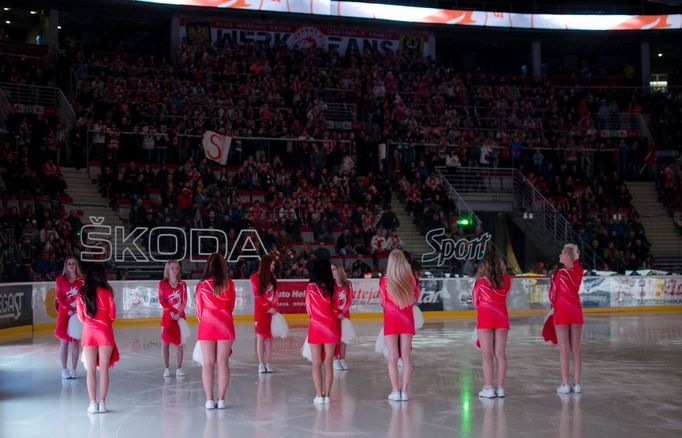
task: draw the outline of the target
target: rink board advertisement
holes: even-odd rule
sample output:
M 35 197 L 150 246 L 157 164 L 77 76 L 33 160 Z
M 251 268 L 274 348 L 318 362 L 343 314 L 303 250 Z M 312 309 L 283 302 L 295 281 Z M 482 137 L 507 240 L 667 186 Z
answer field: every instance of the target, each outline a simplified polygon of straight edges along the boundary
M 682 276 L 614 276 L 610 277 L 585 277 L 580 288 L 582 307 L 626 307 L 682 304 Z M 56 315 L 54 299 L 54 282 L 46 283 L 0 285 L 2 328 L 7 328 L 9 324 L 30 324 L 31 317 L 36 324 L 54 322 Z M 426 278 L 420 280 L 421 290 L 419 304 L 423 311 L 443 311 L 472 310 L 471 293 L 475 278 Z M 157 281 L 112 281 L 116 302 L 118 319 L 159 318 L 163 312 L 158 302 Z M 507 304 L 510 309 L 540 309 L 549 307 L 548 293 L 550 284 L 549 277 L 514 277 L 507 298 Z M 380 313 L 379 279 L 352 279 L 354 294 L 351 313 Z M 306 280 L 280 280 L 277 287 L 280 291 L 279 306 L 282 313 L 305 314 L 305 292 Z M 250 282 L 246 280 L 234 280 L 236 293 L 235 315 L 253 315 L 253 298 Z M 194 315 L 194 296 L 197 280 L 187 280 L 188 296 L 187 315 Z M 34 297 L 31 316 L 30 297 Z
M 3 285 L 0 289 L 0 330 L 16 327 L 29 326 L 33 325 L 33 312 L 31 303 L 32 293 L 32 285 Z

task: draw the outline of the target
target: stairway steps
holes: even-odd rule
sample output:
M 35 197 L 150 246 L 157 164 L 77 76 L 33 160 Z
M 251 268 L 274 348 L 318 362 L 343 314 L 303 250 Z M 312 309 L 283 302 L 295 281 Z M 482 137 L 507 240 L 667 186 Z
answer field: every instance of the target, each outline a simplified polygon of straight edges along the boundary
M 682 238 L 667 210 L 658 200 L 658 195 L 652 182 L 627 182 L 626 184 L 632 196 L 632 203 L 639 215 L 646 232 L 646 236 L 651 244 L 650 252 L 654 255 L 658 266 L 663 269 L 678 272 L 682 271 Z

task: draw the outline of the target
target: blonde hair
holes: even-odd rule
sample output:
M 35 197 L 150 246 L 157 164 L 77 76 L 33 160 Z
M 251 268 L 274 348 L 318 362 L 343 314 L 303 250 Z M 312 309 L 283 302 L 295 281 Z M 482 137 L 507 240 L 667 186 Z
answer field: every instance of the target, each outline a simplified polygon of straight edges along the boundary
M 69 256 L 64 261 L 62 274 L 65 278 L 67 275 L 67 265 L 69 260 L 73 260 L 75 262 L 76 266 L 75 273 L 77 277 L 83 277 L 82 271 L 81 270 L 80 265 L 75 257 L 71 256 Z
M 395 249 L 389 255 L 387 269 L 386 273 L 387 279 L 388 292 L 392 299 L 401 309 L 409 306 L 415 303 L 414 292 L 414 277 L 411 266 L 407 261 L 404 254 L 401 250 Z
M 171 260 L 166 263 L 164 269 L 163 279 L 166 280 L 170 280 L 170 267 L 174 264 L 178 266 L 178 273 L 177 280 L 179 281 L 181 278 L 181 271 L 179 263 L 177 261 Z
M 347 287 L 350 285 L 350 281 L 347 278 L 347 274 L 344 268 L 341 264 L 336 263 L 332 265 L 335 267 L 335 268 L 337 272 L 338 282 L 342 287 Z
M 574 244 L 570 243 L 566 244 L 565 244 L 562 250 L 563 251 L 569 250 L 571 253 L 573 261 L 577 260 L 579 258 L 580 252 L 578 246 Z

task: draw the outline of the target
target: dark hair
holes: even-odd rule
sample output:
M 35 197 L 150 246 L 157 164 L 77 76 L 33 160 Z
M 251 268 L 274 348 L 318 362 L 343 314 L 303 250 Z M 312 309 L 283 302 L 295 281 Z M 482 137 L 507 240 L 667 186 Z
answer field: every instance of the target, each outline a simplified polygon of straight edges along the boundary
M 277 286 L 277 280 L 275 275 L 273 271 L 271 271 L 270 267 L 272 263 L 275 259 L 275 256 L 267 254 L 260 258 L 258 271 L 259 285 L 259 289 L 257 292 L 261 297 L 270 285 L 276 290 Z
M 222 255 L 218 253 L 215 253 L 210 255 L 207 261 L 204 273 L 201 280 L 203 281 L 212 278 L 214 279 L 213 291 L 214 295 L 219 295 L 227 288 L 229 277 L 226 261 Z
M 105 270 L 103 265 L 98 263 L 93 263 L 87 269 L 83 286 L 80 291 L 80 294 L 85 304 L 86 310 L 86 314 L 91 317 L 95 316 L 97 312 L 97 288 L 103 288 L 112 291 L 111 287 L 108 283 Z
M 402 250 L 406 260 L 409 264 L 415 277 L 418 277 L 419 271 L 421 270 L 421 266 L 418 260 L 414 258 L 413 257 L 410 252 L 406 250 Z
M 492 249 L 487 249 L 478 268 L 478 276 L 487 278 L 493 288 L 498 289 L 504 287 L 504 280 L 503 280 L 506 270 L 503 259 Z
M 316 259 L 313 264 L 312 270 L 310 274 L 310 282 L 316 284 L 322 288 L 324 296 L 332 296 L 334 289 L 334 281 L 329 260 L 325 259 Z

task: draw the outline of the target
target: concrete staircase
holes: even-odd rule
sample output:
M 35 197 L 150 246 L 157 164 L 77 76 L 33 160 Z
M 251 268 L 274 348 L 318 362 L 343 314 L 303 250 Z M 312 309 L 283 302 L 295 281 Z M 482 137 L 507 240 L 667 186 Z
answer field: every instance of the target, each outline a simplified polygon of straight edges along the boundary
M 67 186 L 66 193 L 74 200 L 73 207 L 82 210 L 85 216 L 82 219 L 84 224 L 90 223 L 90 216 L 105 217 L 104 224 L 112 227 L 125 225 L 116 212 L 111 209 L 108 204 L 108 200 L 99 193 L 97 186 L 90 181 L 85 169 L 77 171 L 73 168 L 62 167 L 61 169 Z
M 104 225 L 112 226 L 112 233 L 115 226 L 128 226 L 121 218 L 108 204 L 108 200 L 99 193 L 97 185 L 92 182 L 84 169 L 77 171 L 73 168 L 61 168 L 67 187 L 66 192 L 73 200 L 73 208 L 83 211 L 82 222 L 89 225 L 91 216 L 104 217 Z M 141 263 L 127 258 L 121 262 L 114 262 L 118 271 L 127 271 L 127 279 L 141 279 L 160 278 L 163 272 L 163 265 L 153 261 Z M 116 239 L 115 245 L 119 254 L 127 247 L 133 246 L 129 242 L 123 243 L 122 238 L 114 235 L 111 239 Z
M 405 246 L 405 250 L 409 251 L 413 256 L 417 260 L 421 263 L 421 255 L 434 251 L 426 242 L 425 236 L 421 234 L 418 228 L 412 221 L 405 210 L 404 204 L 395 199 L 395 207 L 393 211 L 396 215 L 400 223 L 398 231 L 399 235 Z M 436 262 L 431 263 L 422 264 L 422 269 L 430 271 L 437 270 L 441 270 L 444 268 L 438 268 Z
M 653 182 L 627 182 L 626 184 L 632 196 L 632 203 L 641 218 L 648 239 L 651 244 L 650 252 L 653 254 L 660 269 L 675 272 L 682 272 L 682 238 L 666 209 L 658 200 L 658 196 Z

